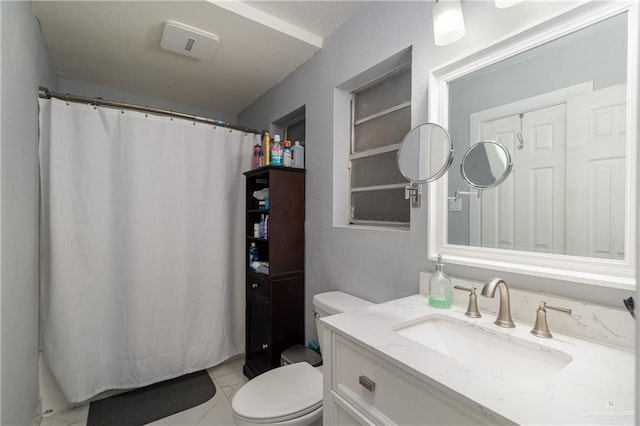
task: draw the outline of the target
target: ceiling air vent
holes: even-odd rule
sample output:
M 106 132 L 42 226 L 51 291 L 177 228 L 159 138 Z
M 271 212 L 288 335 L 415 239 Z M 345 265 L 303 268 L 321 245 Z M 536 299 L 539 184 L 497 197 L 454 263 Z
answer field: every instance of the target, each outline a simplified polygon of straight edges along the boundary
M 220 43 L 218 36 L 214 34 L 174 21 L 169 20 L 165 22 L 164 29 L 160 46 L 164 49 L 177 53 L 201 60 L 209 59 L 214 55 Z

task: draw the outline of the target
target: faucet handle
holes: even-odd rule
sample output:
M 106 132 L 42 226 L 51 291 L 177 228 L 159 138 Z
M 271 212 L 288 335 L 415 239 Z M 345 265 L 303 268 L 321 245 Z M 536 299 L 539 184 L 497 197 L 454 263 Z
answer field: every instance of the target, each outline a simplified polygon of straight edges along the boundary
M 470 293 L 468 307 L 465 315 L 472 318 L 480 318 L 481 316 L 478 308 L 477 301 L 476 288 L 474 287 L 469 288 L 457 285 L 455 285 L 454 288 L 460 290 L 466 291 Z
M 572 313 L 571 309 L 552 306 L 547 305 L 545 301 L 540 301 L 539 306 L 537 310 L 536 319 L 533 329 L 531 330 L 531 334 L 536 335 L 534 336 L 545 338 L 549 338 L 553 337 L 549 330 L 548 325 L 546 314 L 546 309 L 550 309 L 568 314 Z

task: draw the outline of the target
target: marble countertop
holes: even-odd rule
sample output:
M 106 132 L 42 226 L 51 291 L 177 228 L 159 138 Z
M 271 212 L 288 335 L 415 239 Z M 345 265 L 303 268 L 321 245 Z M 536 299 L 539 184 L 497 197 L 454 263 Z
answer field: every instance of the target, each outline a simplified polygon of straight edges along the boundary
M 550 339 L 541 339 L 530 334 L 531 325 L 516 322 L 516 328 L 508 329 L 494 325 L 495 315 L 483 313 L 483 318 L 473 319 L 464 316 L 465 308 L 455 305 L 450 309 L 439 309 L 428 306 L 426 296 L 416 295 L 321 319 L 332 330 L 358 343 L 380 357 L 442 391 L 465 402 L 496 421 L 523 424 L 633 424 L 635 411 L 635 356 L 632 352 L 557 333 Z M 528 380 L 508 377 L 463 363 L 411 340 L 394 331 L 399 325 L 433 314 L 445 315 L 469 327 L 477 327 L 488 333 L 507 339 L 517 339 L 546 352 L 557 350 L 570 355 L 572 359 L 567 365 L 548 379 Z

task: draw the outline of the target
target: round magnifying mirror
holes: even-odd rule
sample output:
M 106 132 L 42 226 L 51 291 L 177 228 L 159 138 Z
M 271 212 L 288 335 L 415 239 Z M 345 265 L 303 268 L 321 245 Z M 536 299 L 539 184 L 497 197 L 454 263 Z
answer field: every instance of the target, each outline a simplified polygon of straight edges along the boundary
M 447 171 L 453 160 L 454 154 L 453 146 L 448 133 L 443 127 L 433 123 L 426 123 L 418 126 L 409 131 L 403 140 L 397 155 L 397 161 L 400 172 L 408 181 L 419 183 L 431 182 L 441 177 Z
M 475 144 L 467 150 L 462 160 L 461 167 L 462 176 L 471 187 L 482 190 L 495 187 L 504 181 L 508 176 L 512 168 L 512 163 L 510 153 L 502 144 L 492 141 L 483 141 Z

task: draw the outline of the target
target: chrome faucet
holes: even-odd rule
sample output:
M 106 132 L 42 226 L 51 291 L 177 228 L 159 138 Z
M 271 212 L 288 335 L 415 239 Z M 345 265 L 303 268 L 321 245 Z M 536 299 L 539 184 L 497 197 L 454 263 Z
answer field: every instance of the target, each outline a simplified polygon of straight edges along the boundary
M 496 325 L 507 328 L 511 328 L 516 327 L 511 317 L 510 304 L 510 298 L 508 288 L 506 282 L 500 278 L 494 278 L 484 284 L 480 294 L 485 297 L 494 298 L 495 296 L 496 287 L 499 291 L 500 297 L 499 310 L 497 318 L 495 322 Z

